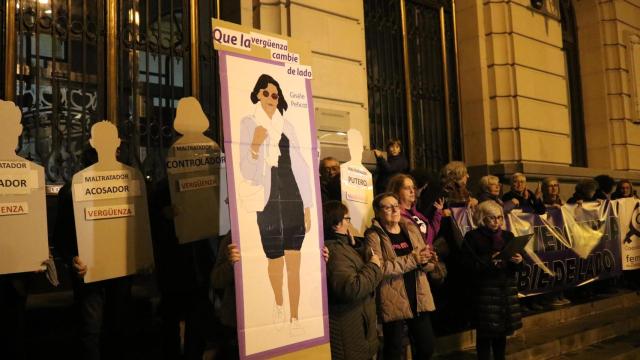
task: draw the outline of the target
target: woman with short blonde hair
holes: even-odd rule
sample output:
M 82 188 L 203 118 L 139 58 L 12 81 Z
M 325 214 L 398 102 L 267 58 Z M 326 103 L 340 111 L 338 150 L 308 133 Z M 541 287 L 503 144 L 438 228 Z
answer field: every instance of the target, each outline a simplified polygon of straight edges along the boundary
M 479 360 L 489 359 L 492 351 L 494 359 L 505 359 L 506 337 L 522 326 L 520 307 L 517 296 L 518 292 L 516 280 L 516 273 L 521 269 L 523 260 L 522 255 L 517 253 L 509 258 L 499 256 L 507 244 L 514 240 L 514 234 L 504 228 L 504 214 L 501 206 L 493 201 L 485 201 L 479 204 L 474 215 L 478 228 L 466 233 L 462 247 L 462 264 L 472 280 L 473 306 L 473 324 L 476 329 L 476 346 L 477 356 Z

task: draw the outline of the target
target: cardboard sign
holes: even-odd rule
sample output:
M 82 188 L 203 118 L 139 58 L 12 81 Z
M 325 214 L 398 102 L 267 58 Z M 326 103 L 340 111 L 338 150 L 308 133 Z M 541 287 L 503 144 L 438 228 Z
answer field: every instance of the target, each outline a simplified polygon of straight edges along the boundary
M 90 144 L 98 152 L 98 162 L 74 175 L 72 180 L 74 213 L 79 256 L 89 269 L 83 280 L 87 283 L 130 275 L 140 270 L 153 266 L 153 256 L 144 179 L 140 171 L 116 161 L 116 150 L 120 143 L 116 127 L 109 122 L 103 121 L 92 125 Z
M 172 204 L 176 210 L 174 220 L 176 236 L 181 244 L 187 243 L 226 234 L 229 230 L 230 224 L 227 200 L 225 158 L 217 143 L 207 137 L 202 133 L 209 127 L 209 123 L 198 101 L 194 97 L 180 99 L 173 128 L 182 135 L 170 148 L 166 163 Z
M 213 32 L 214 42 L 219 54 L 225 148 L 228 161 L 227 167 L 233 243 L 239 247 L 242 259 L 235 267 L 239 346 L 241 359 L 267 359 L 286 354 L 293 358 L 310 356 L 299 351 L 311 348 L 318 358 L 329 358 L 329 337 L 325 272 L 320 250 L 323 244 L 322 233 L 321 200 L 319 188 L 316 130 L 310 78 L 311 69 L 300 64 L 301 60 L 310 58 L 292 41 L 215 20 Z
M 0 237 L 0 275 L 41 270 L 43 261 L 48 259 L 49 253 L 48 248 L 44 168 L 32 162 L 26 160 L 16 155 L 15 150 L 18 144 L 18 138 L 22 132 L 21 113 L 14 103 L 0 100 L 0 227 L 4 235 Z
M 342 199 L 343 203 L 347 206 L 351 220 L 352 229 L 355 236 L 364 236 L 364 232 L 369 227 L 374 216 L 374 212 L 372 207 L 373 199 L 373 179 L 372 175 L 362 163 L 363 142 L 361 133 L 355 129 L 350 129 L 347 133 L 347 138 L 351 159 L 340 166 L 341 187 Z

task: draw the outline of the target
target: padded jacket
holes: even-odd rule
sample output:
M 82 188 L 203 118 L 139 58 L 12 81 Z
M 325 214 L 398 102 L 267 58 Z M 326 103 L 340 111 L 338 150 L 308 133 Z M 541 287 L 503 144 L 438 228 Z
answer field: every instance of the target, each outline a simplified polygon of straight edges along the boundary
M 509 261 L 501 266 L 494 266 L 492 260 L 493 249 L 491 239 L 482 233 L 479 228 L 466 233 L 462 247 L 463 255 L 463 264 L 472 281 L 474 318 L 473 323 L 479 336 L 488 337 L 506 336 L 511 334 L 522 326 L 521 317 L 521 311 L 517 295 L 516 273 L 523 268 L 523 262 L 516 264 Z M 502 233 L 505 245 L 514 240 L 514 235 L 505 229 Z
M 329 303 L 330 339 L 332 359 L 366 360 L 372 358 L 378 352 L 377 323 L 375 296 L 375 291 L 382 277 L 382 271 L 377 265 L 368 261 L 371 256 L 370 251 L 361 242 L 355 246 L 349 245 L 349 240 L 345 235 L 336 234 L 334 239 L 324 241 L 330 253 L 327 265 L 327 283 Z
M 402 232 L 410 239 L 413 249 L 411 254 L 403 256 L 396 256 L 389 237 L 378 221 L 374 219 L 372 227 L 367 230 L 365 234 L 367 244 L 380 259 L 383 273 L 383 279 L 378 287 L 377 298 L 378 313 L 384 323 L 388 322 L 413 318 L 413 315 L 404 282 L 403 274 L 417 269 L 416 282 L 417 308 L 418 312 L 435 311 L 435 306 L 426 272 L 426 268 L 418 263 L 418 253 L 426 246 L 418 229 L 411 221 L 401 217 L 400 226 Z

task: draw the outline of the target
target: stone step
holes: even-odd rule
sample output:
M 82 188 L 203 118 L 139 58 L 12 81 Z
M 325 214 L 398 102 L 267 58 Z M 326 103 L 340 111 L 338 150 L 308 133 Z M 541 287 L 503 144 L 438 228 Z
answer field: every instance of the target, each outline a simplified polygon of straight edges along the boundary
M 640 329 L 640 293 L 626 292 L 602 299 L 530 316 L 523 319 L 523 327 L 514 336 L 509 338 L 507 353 L 507 358 L 518 359 L 546 359 L 576 350 Z M 436 347 L 437 359 L 470 359 L 475 358 L 475 331 L 466 331 L 454 335 L 438 338 Z
M 594 344 L 577 351 L 573 351 L 559 356 L 550 358 L 549 360 L 572 360 L 595 359 L 622 360 L 635 360 L 640 359 L 640 331 L 635 331 L 626 335 L 620 336 Z
M 580 349 L 619 336 L 635 331 L 640 329 L 640 306 L 633 306 L 606 311 L 601 313 L 567 322 L 561 323 L 556 326 L 518 333 L 509 340 L 507 351 L 508 358 L 521 360 L 528 359 L 546 359 Z
M 523 330 L 536 329 L 543 327 L 553 326 L 559 323 L 566 322 L 585 317 L 594 315 L 604 311 L 637 305 L 640 305 L 640 293 L 628 291 L 620 291 L 619 293 L 608 297 L 587 302 L 572 305 L 554 310 L 548 311 L 527 316 L 523 318 Z

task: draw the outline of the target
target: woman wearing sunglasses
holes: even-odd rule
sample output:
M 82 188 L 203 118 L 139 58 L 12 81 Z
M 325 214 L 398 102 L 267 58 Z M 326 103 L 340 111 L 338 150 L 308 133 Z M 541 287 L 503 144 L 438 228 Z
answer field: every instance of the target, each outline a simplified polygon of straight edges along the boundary
M 434 302 L 426 273 L 434 269 L 435 253 L 426 246 L 419 230 L 413 223 L 401 216 L 399 200 L 395 194 L 388 192 L 376 196 L 373 202 L 375 216 L 372 227 L 365 233 L 367 244 L 380 259 L 383 278 L 378 288 L 377 296 L 378 312 L 383 324 L 384 360 L 401 359 L 403 352 L 402 344 L 404 325 L 408 326 L 411 343 L 414 349 L 413 359 L 430 359 L 433 353 L 435 341 L 429 313 L 435 310 Z
M 514 234 L 504 229 L 504 215 L 502 207 L 493 201 L 484 201 L 477 207 L 475 215 L 478 228 L 466 233 L 462 247 L 465 268 L 472 280 L 474 323 L 476 330 L 476 346 L 477 356 L 479 360 L 490 359 L 491 351 L 495 360 L 505 359 L 506 337 L 522 326 L 520 305 L 517 296 L 516 272 L 521 268 L 523 259 L 521 255 L 517 253 L 508 259 L 503 258 L 500 254 L 506 244 L 514 239 Z
M 240 165 L 242 177 L 256 187 L 262 187 L 263 195 L 258 201 L 260 206 L 251 207 L 256 213 L 262 246 L 268 261 L 268 276 L 274 295 L 273 321 L 278 328 L 288 322 L 292 335 L 302 331 L 298 322 L 299 316 L 298 312 L 300 293 L 300 251 L 305 235 L 311 228 L 310 208 L 312 205 L 310 171 L 300 151 L 301 146 L 296 135 L 296 131 L 292 123 L 283 117 L 288 106 L 278 82 L 272 77 L 263 73 L 258 79 L 250 96 L 252 103 L 256 105 L 253 114 L 243 118 L 241 124 L 240 149 L 241 156 Z M 283 279 L 286 264 L 287 286 L 290 308 L 288 320 L 285 317 Z

